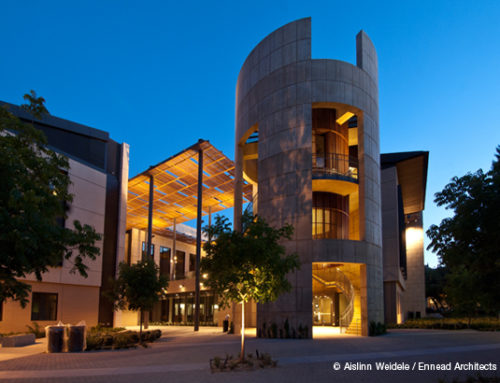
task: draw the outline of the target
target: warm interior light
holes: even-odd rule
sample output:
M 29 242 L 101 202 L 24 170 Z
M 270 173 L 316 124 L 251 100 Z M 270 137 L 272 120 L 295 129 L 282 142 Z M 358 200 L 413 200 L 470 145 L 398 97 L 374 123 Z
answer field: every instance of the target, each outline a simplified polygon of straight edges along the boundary
M 206 273 L 204 273 L 203 276 L 204 279 L 207 279 L 208 278 L 208 274 Z
M 335 121 L 340 125 L 344 124 L 347 121 L 352 117 L 354 116 L 354 113 L 350 112 L 346 112 Z
M 423 243 L 423 230 L 420 228 L 415 228 L 411 227 L 406 229 L 406 246 L 411 247 L 419 245 Z

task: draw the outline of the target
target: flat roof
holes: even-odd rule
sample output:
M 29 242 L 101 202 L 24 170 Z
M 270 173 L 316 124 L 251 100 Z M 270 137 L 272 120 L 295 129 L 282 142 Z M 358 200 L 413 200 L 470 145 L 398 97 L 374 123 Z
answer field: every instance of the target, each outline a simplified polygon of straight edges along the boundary
M 381 154 L 381 168 L 383 169 L 394 166 L 397 168 L 398 180 L 401 189 L 403 201 L 404 214 L 409 214 L 424 210 L 427 179 L 428 163 L 429 151 L 414 151 L 412 152 L 399 152 L 395 153 Z
M 106 142 L 109 138 L 109 133 L 107 132 L 84 125 L 48 114 L 44 114 L 39 118 L 34 117 L 20 106 L 2 101 L 0 101 L 0 107 L 7 107 L 7 110 L 19 118 L 29 122 L 33 121 L 39 124 L 44 125 L 63 130 L 101 140 Z
M 234 206 L 234 189 L 235 167 L 234 162 L 206 140 L 199 140 L 198 142 L 154 166 L 129 179 L 128 186 L 127 221 L 127 229 L 136 228 L 147 231 L 148 222 L 150 175 L 154 177 L 153 209 L 153 233 L 165 236 L 171 236 L 171 228 L 175 220 L 177 224 L 197 218 L 198 170 L 198 151 L 201 147 L 203 154 L 203 183 L 202 216 L 217 212 Z M 252 188 L 250 184 L 243 184 L 243 204 L 252 200 Z

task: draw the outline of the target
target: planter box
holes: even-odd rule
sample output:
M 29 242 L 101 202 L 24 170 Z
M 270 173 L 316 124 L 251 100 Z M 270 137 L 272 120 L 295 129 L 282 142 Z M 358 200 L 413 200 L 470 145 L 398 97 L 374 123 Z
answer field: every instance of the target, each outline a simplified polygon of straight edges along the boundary
M 3 347 L 20 347 L 28 345 L 35 344 L 35 335 L 33 334 L 26 334 L 24 335 L 15 335 L 11 336 L 3 337 L 1 341 Z

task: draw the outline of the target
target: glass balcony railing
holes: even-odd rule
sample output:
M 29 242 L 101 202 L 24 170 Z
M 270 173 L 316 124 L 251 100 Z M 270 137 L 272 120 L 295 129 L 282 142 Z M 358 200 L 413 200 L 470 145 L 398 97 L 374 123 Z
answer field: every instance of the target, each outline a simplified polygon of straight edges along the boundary
M 337 176 L 350 178 L 356 180 L 358 179 L 358 160 L 356 157 L 347 155 L 331 153 L 317 153 L 313 154 L 312 165 L 313 176 L 321 177 L 326 176 Z

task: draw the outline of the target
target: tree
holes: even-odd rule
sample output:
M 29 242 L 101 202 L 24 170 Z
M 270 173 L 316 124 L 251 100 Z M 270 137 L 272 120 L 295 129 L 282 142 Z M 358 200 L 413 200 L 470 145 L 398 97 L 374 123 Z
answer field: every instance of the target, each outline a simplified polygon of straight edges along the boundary
M 69 165 L 67 158 L 49 149 L 44 134 L 39 130 L 28 124 L 23 123 L 4 108 L 0 108 L 0 196 L 0 302 L 9 298 L 20 303 L 24 308 L 27 303 L 31 285 L 19 281 L 33 272 L 39 282 L 50 267 L 59 267 L 64 259 L 74 264 L 70 271 L 86 277 L 88 267 L 83 263 L 86 258 L 93 260 L 99 255 L 99 249 L 94 243 L 102 238 L 90 225 L 83 225 L 78 221 L 73 221 L 74 229 L 65 227 L 62 223 L 67 217 L 68 209 L 73 197 L 68 191 L 70 180 L 68 173 Z M 23 107 L 38 118 L 44 113 L 48 113 L 43 104 L 43 98 L 37 98 L 35 92 L 31 91 L 31 95 L 25 95 L 31 103 Z
M 42 97 L 37 97 L 35 90 L 30 90 L 30 93 L 23 96 L 23 99 L 29 103 L 21 105 L 21 108 L 30 113 L 33 117 L 37 118 L 41 118 L 45 114 L 50 114 L 45 106 L 45 99 Z
M 451 181 L 442 191 L 435 194 L 435 201 L 438 206 L 443 206 L 454 211 L 454 217 L 443 219 L 439 226 L 432 225 L 427 232 L 431 242 L 428 248 L 433 250 L 440 258 L 441 263 L 447 270 L 446 285 L 445 290 L 448 300 L 454 311 L 466 315 L 470 318 L 480 312 L 485 313 L 497 314 L 500 310 L 500 221 L 498 217 L 500 210 L 500 145 L 496 150 L 496 154 L 490 171 L 484 173 L 481 169 L 474 173 L 469 173 L 460 178 L 454 177 Z
M 208 236 L 208 241 L 203 245 L 206 255 L 201 262 L 201 271 L 209 276 L 206 283 L 218 295 L 221 307 L 226 307 L 234 302 L 241 304 L 242 310 L 241 346 L 240 361 L 244 361 L 245 351 L 245 343 L 244 332 L 245 328 L 244 311 L 244 304 L 252 300 L 259 303 L 275 301 L 281 293 L 291 290 L 291 285 L 286 278 L 286 274 L 299 268 L 298 256 L 294 254 L 286 256 L 284 247 L 278 242 L 282 239 L 290 239 L 293 232 L 293 226 L 287 225 L 279 229 L 271 228 L 263 218 L 246 213 L 242 217 L 242 232 L 231 230 L 227 218 L 216 216 L 215 224 L 204 229 Z
M 159 268 L 152 258 L 148 258 L 132 265 L 122 262 L 119 264 L 119 274 L 117 280 L 113 282 L 113 290 L 111 298 L 114 303 L 115 309 L 126 309 L 140 312 L 140 338 L 142 342 L 143 311 L 152 310 L 155 303 L 158 302 L 164 289 L 168 286 L 168 281 L 164 276 L 160 275 Z
M 444 312 L 447 307 L 445 289 L 446 272 L 446 268 L 441 266 L 442 267 L 432 268 L 426 265 L 425 268 L 425 279 L 426 297 L 431 299 L 438 312 Z

